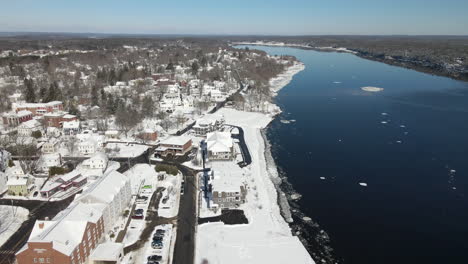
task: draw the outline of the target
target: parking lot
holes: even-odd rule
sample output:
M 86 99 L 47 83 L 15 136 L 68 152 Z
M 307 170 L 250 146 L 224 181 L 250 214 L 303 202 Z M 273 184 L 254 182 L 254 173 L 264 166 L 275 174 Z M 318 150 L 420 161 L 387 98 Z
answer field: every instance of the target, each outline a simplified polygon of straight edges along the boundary
M 170 252 L 171 246 L 173 242 L 173 235 L 172 237 L 173 225 L 171 224 L 162 225 L 156 226 L 146 244 L 145 249 L 145 256 L 142 264 L 157 264 L 170 263 Z

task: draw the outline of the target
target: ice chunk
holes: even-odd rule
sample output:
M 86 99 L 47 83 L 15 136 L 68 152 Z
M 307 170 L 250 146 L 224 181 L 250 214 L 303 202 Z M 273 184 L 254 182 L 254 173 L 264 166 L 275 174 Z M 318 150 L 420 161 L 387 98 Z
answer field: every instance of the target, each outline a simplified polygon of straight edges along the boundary
M 327 178 L 323 177 L 320 177 L 321 180 L 325 180 Z
M 381 121 L 382 124 L 387 124 L 389 122 L 385 121 Z
M 367 183 L 361 182 L 360 181 L 359 185 L 365 187 L 367 187 Z

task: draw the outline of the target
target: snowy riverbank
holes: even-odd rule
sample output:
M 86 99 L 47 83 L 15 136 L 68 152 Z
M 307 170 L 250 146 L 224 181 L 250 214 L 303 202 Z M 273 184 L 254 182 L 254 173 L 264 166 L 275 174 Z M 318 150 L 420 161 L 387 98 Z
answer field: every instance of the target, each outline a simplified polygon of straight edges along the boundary
M 277 184 L 279 178 L 276 167 L 270 154 L 268 145 L 261 133 L 273 119 L 276 112 L 267 114 L 239 111 L 232 109 L 222 109 L 218 112 L 224 115 L 226 123 L 235 124 L 243 128 L 247 146 L 251 152 L 252 164 L 244 169 L 248 182 L 247 202 L 241 206 L 250 224 L 243 225 L 225 225 L 219 222 L 203 224 L 198 227 L 196 242 L 196 263 L 221 263 L 225 264 L 238 263 L 315 263 L 297 236 L 293 235 L 290 227 L 283 217 L 279 205 L 278 194 L 283 195 Z M 277 92 L 291 81 L 294 75 L 304 69 L 303 63 L 298 63 L 270 82 L 273 91 Z

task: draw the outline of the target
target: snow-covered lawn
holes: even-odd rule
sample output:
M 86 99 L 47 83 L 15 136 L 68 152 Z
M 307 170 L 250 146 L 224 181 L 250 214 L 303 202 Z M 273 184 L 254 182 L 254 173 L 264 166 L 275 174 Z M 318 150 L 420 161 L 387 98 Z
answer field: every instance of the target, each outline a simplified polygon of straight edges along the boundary
M 226 123 L 241 126 L 244 130 L 244 136 L 252 157 L 252 164 L 244 169 L 249 187 L 247 191 L 247 203 L 241 206 L 250 224 L 230 226 L 219 223 L 211 223 L 200 225 L 197 230 L 196 247 L 196 264 L 202 263 L 206 260 L 211 264 L 224 263 L 222 264 L 239 263 L 315 263 L 297 237 L 292 235 L 290 228 L 280 213 L 280 209 L 277 203 L 277 193 L 273 183 L 268 173 L 268 169 L 264 154 L 265 146 L 260 130 L 268 125 L 273 118 L 269 115 L 258 113 L 244 112 L 231 109 L 222 109 L 218 112 L 224 115 Z
M 30 211 L 22 207 L 0 205 L 0 246 L 2 246 L 19 228 L 24 221 L 28 219 L 29 212 Z
M 131 144 L 123 143 L 108 143 L 106 147 L 106 149 L 116 150 L 120 150 L 116 152 L 113 151 L 108 154 L 110 158 L 132 158 L 137 157 L 143 154 L 149 147 L 144 145 L 135 144 L 129 143 Z

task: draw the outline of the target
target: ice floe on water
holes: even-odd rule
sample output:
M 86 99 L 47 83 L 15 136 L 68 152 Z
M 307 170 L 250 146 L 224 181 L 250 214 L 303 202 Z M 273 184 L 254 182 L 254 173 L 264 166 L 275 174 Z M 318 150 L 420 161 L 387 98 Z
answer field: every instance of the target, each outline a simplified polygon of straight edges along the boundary
M 396 143 L 401 144 L 403 142 L 401 140 L 397 140 Z
M 401 128 L 405 128 L 407 126 L 403 125 L 400 125 Z
M 385 121 L 381 121 L 382 124 L 387 124 L 389 122 Z
M 320 177 L 320 180 L 325 180 L 327 178 L 323 177 Z
M 281 119 L 280 122 L 284 124 L 289 124 L 295 122 L 297 121 L 294 119 L 289 120 L 285 119 Z
M 359 185 L 365 187 L 369 186 L 368 185 L 368 184 L 364 182 L 360 182 Z
M 369 92 L 380 92 L 384 90 L 384 88 L 369 86 L 365 86 L 367 87 L 361 87 L 361 90 Z
M 381 114 L 381 115 L 386 116 L 388 115 L 388 113 L 384 112 L 382 113 Z
M 337 84 L 341 84 L 343 82 L 339 81 L 335 81 L 332 83 Z

